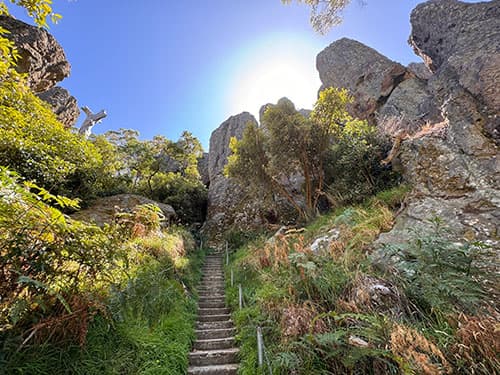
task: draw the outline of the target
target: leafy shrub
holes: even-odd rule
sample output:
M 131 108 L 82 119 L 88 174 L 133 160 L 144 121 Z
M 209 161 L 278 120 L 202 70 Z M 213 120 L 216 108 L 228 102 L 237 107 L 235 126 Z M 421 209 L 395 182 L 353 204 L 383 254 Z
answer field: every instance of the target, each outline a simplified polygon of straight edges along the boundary
M 400 180 L 400 176 L 388 166 L 383 166 L 381 162 L 391 147 L 389 140 L 380 135 L 374 126 L 370 126 L 366 122 L 354 121 L 347 124 L 342 130 L 326 155 L 325 166 L 325 182 L 328 186 L 327 191 L 330 198 L 337 206 L 358 202 L 378 192 L 396 185 Z
M 434 220 L 435 232 L 428 234 L 423 234 L 417 231 L 412 231 L 413 239 L 404 245 L 394 246 L 387 246 L 387 256 L 396 256 L 394 264 L 399 276 L 404 283 L 407 295 L 426 313 L 448 313 L 458 309 L 462 311 L 474 311 L 478 306 L 485 295 L 478 278 L 482 274 L 477 262 L 486 250 L 485 245 L 479 242 L 472 242 L 458 243 L 452 242 L 446 238 L 440 225 L 440 220 Z
M 103 163 L 101 157 L 93 145 L 80 136 L 65 129 L 62 124 L 57 121 L 54 114 L 45 103 L 29 90 L 22 79 L 12 80 L 1 76 L 0 83 L 0 164 L 13 170 L 26 179 L 34 182 L 47 189 L 61 193 L 67 193 L 71 192 L 65 186 L 66 181 L 79 174 L 84 175 Z
M 76 203 L 63 197 L 55 196 L 33 184 L 20 185 L 15 175 L 4 169 L 0 169 L 0 253 L 0 281 L 2 298 L 1 302 L 0 319 L 2 330 L 33 325 L 50 315 L 56 305 L 60 304 L 64 307 L 60 313 L 72 315 L 72 308 L 65 299 L 83 291 L 97 291 L 99 286 L 111 277 L 124 256 L 118 245 L 118 233 L 109 227 L 103 228 L 71 220 L 56 209 L 43 201 L 49 201 L 62 207 L 70 206 L 75 207 Z M 39 191 L 37 195 L 29 191 L 28 188 Z

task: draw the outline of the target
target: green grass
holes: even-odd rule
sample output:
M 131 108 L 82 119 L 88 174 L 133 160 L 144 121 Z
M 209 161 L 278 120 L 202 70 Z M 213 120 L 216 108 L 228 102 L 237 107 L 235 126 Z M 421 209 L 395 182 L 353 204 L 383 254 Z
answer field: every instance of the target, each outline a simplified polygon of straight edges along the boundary
M 196 296 L 194 291 L 200 276 L 200 267 L 205 253 L 197 250 L 184 262 L 183 267 L 172 275 L 171 261 L 144 264 L 139 270 L 136 277 L 130 281 L 124 289 L 114 292 L 109 300 L 108 317 L 97 315 L 90 325 L 87 336 L 87 342 L 84 348 L 69 344 L 68 346 L 42 345 L 28 347 L 16 353 L 12 351 L 0 356 L 0 366 L 4 374 L 37 375 L 72 374 L 80 375 L 127 374 L 184 375 L 188 365 L 188 353 L 195 337 L 194 326 L 196 315 Z M 187 295 L 184 291 L 183 283 L 188 290 Z
M 458 267 L 474 257 L 463 251 L 454 254 L 454 245 L 431 234 L 419 237 L 408 246 L 421 246 L 411 251 L 404 249 L 406 255 L 399 254 L 402 264 L 394 266 L 392 274 L 371 264 L 372 243 L 381 232 L 391 229 L 395 214 L 408 192 L 408 187 L 401 186 L 380 193 L 357 205 L 339 208 L 314 220 L 300 232 L 278 241 L 277 246 L 266 245 L 266 238 L 258 238 L 240 247 L 231 257 L 231 263 L 226 269 L 226 301 L 233 309 L 233 319 L 237 328 L 241 355 L 240 374 L 345 374 L 405 374 L 422 373 L 422 362 L 429 368 L 452 368 L 460 374 L 469 374 L 461 370 L 457 332 L 459 313 L 468 311 L 462 301 L 477 302 L 476 297 L 483 297 L 476 289 L 478 285 L 469 273 L 459 273 Z M 382 304 L 363 302 L 363 286 L 366 281 L 383 279 L 402 294 L 401 307 L 402 315 L 391 315 Z M 313 240 L 330 232 L 333 227 L 340 230 L 337 247 L 329 252 L 311 254 L 307 247 Z M 257 368 L 256 326 L 263 328 L 268 360 L 263 368 Z M 244 307 L 240 311 L 238 305 L 238 284 L 243 285 Z M 481 354 L 468 363 L 475 366 L 475 362 L 493 363 L 492 359 Z M 466 299 L 454 292 L 457 287 L 469 294 Z M 487 352 L 479 347 L 471 347 L 471 352 L 482 353 Z M 230 285 L 230 269 L 234 270 L 234 286 Z M 414 347 L 423 362 L 416 361 Z M 417 272 L 403 272 L 408 266 Z M 437 287 L 431 280 L 441 280 Z M 476 337 L 478 333 L 471 332 L 470 337 Z M 358 338 L 367 344 L 357 344 Z M 444 250 L 437 255 L 437 248 Z

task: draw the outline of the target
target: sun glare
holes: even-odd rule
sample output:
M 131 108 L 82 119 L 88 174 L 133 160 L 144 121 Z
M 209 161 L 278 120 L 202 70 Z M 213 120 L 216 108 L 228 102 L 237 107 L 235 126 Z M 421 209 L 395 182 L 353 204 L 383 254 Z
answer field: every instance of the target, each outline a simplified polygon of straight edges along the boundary
M 304 40 L 282 37 L 263 41 L 251 48 L 251 57 L 246 56 L 232 79 L 230 93 L 228 100 L 229 108 L 232 115 L 245 111 L 252 113 L 257 119 L 261 106 L 267 103 L 275 103 L 281 98 L 285 96 L 294 102 L 298 109 L 303 108 L 310 109 L 316 100 L 318 90 L 321 84 L 315 66 L 315 56 L 320 49 L 314 44 Z

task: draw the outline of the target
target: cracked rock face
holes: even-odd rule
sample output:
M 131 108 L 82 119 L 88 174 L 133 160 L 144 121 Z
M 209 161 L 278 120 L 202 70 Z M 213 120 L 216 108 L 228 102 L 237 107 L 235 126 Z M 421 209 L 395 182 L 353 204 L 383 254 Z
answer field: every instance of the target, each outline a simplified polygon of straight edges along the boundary
M 210 240 L 221 240 L 217 236 L 237 223 L 240 228 L 260 225 L 259 215 L 253 212 L 253 205 L 248 205 L 243 206 L 244 188 L 240 186 L 237 182 L 224 176 L 223 172 L 229 156 L 231 152 L 229 145 L 231 137 L 242 138 L 244 130 L 249 123 L 258 125 L 255 117 L 246 111 L 240 114 L 231 117 L 220 125 L 212 134 L 210 138 L 210 142 L 208 160 L 208 168 L 209 184 L 208 197 L 207 220 L 204 225 L 203 232 Z
M 414 64 L 404 68 L 358 42 L 347 39 L 336 41 L 318 55 L 317 66 L 324 86 L 347 87 L 355 96 L 354 106 L 350 110 L 353 115 L 375 121 L 383 130 L 387 118 L 397 125 L 391 129 L 393 136 L 402 136 L 402 142 L 396 162 L 402 167 L 404 177 L 414 188 L 404 211 L 398 218 L 392 231 L 381 235 L 379 243 L 405 242 L 408 228 L 430 229 L 429 219 L 440 217 L 451 230 L 450 236 L 455 239 L 484 240 L 497 247 L 500 234 L 500 162 L 499 158 L 500 82 L 500 0 L 477 3 L 465 3 L 455 0 L 431 0 L 417 6 L 411 14 L 412 31 L 409 41 L 415 52 L 423 59 L 425 66 Z
M 201 179 L 201 180 L 205 186 L 209 186 L 210 180 L 208 170 L 208 166 L 209 154 L 207 153 L 203 153 L 203 156 L 199 159 L 198 160 L 198 171 L 200 175 Z
M 69 128 L 75 125 L 80 115 L 80 110 L 76 98 L 72 96 L 66 89 L 57 86 L 37 95 L 50 105 L 53 111 L 56 115 L 58 119 L 65 127 Z
M 385 102 L 391 93 L 399 83 L 411 77 L 411 73 L 406 68 L 382 55 L 375 50 L 359 42 L 347 38 L 343 38 L 336 41 L 319 53 L 316 62 L 322 84 L 321 90 L 329 87 L 348 88 L 355 99 L 350 111 L 354 116 L 364 119 L 373 119 L 375 113 Z
M 14 42 L 20 55 L 20 59 L 17 69 L 19 73 L 28 73 L 28 83 L 30 87 L 34 92 L 39 93 L 46 91 L 54 86 L 65 78 L 69 76 L 71 67 L 62 48 L 52 35 L 45 30 L 25 23 L 8 16 L 0 15 L 0 26 L 10 32 L 4 36 Z
M 453 85 L 459 90 L 467 91 L 473 97 L 479 110 L 489 117 L 484 125 L 485 130 L 496 139 L 500 139 L 500 120 L 498 116 L 500 109 L 500 58 L 499 42 L 500 38 L 500 0 L 472 4 L 453 0 L 432 0 L 417 6 L 411 14 L 412 31 L 409 41 L 416 54 L 420 56 L 431 72 L 439 73 L 439 77 L 435 77 L 434 93 L 444 99 L 450 94 L 450 90 L 442 90 Z M 446 85 L 443 79 L 450 79 L 450 84 Z
M 428 80 L 427 89 L 440 107 L 445 126 L 438 132 L 432 131 L 439 126 L 432 123 L 429 131 L 419 136 L 411 137 L 403 142 L 400 157 L 405 170 L 405 177 L 414 186 L 414 193 L 392 231 L 381 236 L 378 242 L 385 243 L 404 241 L 406 228 L 429 228 L 427 220 L 436 216 L 444 220 L 455 239 L 482 240 L 499 249 L 500 231 L 500 164 L 498 142 L 499 101 L 500 53 L 500 1 L 468 4 L 453 0 L 433 0 L 417 6 L 411 15 L 412 31 L 410 42 L 415 51 L 423 58 L 425 63 L 434 73 Z

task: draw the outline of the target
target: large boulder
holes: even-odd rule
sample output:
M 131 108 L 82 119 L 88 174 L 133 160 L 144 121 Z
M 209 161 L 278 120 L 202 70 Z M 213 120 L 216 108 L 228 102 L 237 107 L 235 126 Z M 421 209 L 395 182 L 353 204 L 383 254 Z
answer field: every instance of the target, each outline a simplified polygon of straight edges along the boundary
M 342 38 L 336 41 L 319 53 L 316 60 L 316 64 L 322 83 L 321 90 L 330 87 L 347 88 L 354 97 L 355 101 L 350 109 L 351 114 L 362 119 L 374 119 L 375 113 L 386 101 L 389 96 L 400 82 L 412 77 L 412 75 L 406 68 L 382 55 L 375 50 L 357 41 L 346 38 Z
M 248 205 L 243 199 L 245 195 L 245 189 L 232 179 L 224 176 L 224 168 L 228 161 L 228 157 L 231 153 L 229 145 L 230 139 L 234 137 L 241 139 L 246 126 L 251 123 L 257 126 L 257 122 L 253 115 L 247 112 L 242 113 L 231 117 L 220 125 L 211 135 L 208 162 L 208 169 L 209 181 L 207 219 L 202 230 L 205 236 L 215 244 L 222 239 L 223 232 L 228 229 L 236 227 L 240 229 L 247 227 L 254 227 L 260 224 L 259 216 L 252 213 L 252 205 Z
M 13 41 L 17 48 L 20 55 L 20 59 L 17 68 L 19 72 L 28 74 L 28 83 L 33 91 L 37 93 L 46 91 L 54 86 L 70 74 L 70 65 L 66 58 L 64 51 L 55 38 L 44 29 L 32 26 L 9 16 L 4 15 L 0 15 L 0 26 L 10 32 L 4 36 Z
M 37 95 L 50 105 L 53 111 L 56 115 L 58 119 L 65 127 L 69 128 L 75 125 L 80 115 L 80 110 L 76 98 L 72 96 L 66 89 L 57 86 Z
M 83 221 L 94 223 L 101 226 L 114 222 L 116 214 L 122 212 L 132 212 L 135 207 L 139 205 L 149 204 L 153 204 L 159 207 L 163 213 L 166 219 L 166 222 L 170 222 L 176 215 L 175 210 L 169 205 L 163 203 L 157 202 L 142 196 L 131 194 L 120 194 L 112 196 L 95 199 L 88 208 L 79 211 L 71 215 L 73 219 Z
M 414 192 L 407 203 L 407 207 L 398 218 L 392 231 L 381 236 L 379 243 L 391 243 L 404 241 L 407 228 L 420 228 L 424 230 L 429 227 L 428 219 L 436 216 L 442 219 L 451 231 L 449 235 L 455 239 L 482 240 L 497 248 L 500 234 L 500 165 L 498 145 L 499 100 L 500 54 L 500 1 L 470 4 L 452 0 L 432 0 L 417 6 L 411 16 L 412 31 L 410 42 L 415 51 L 420 55 L 433 74 L 429 79 L 427 89 L 440 106 L 443 119 L 442 123 L 431 123 L 423 130 L 407 137 L 402 143 L 400 155 L 405 177 L 414 186 Z

